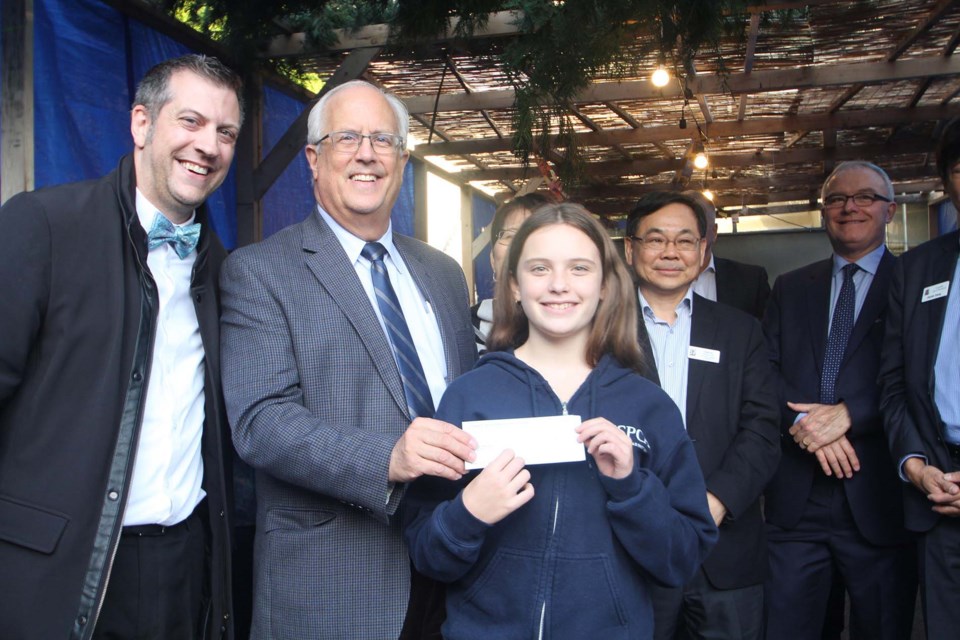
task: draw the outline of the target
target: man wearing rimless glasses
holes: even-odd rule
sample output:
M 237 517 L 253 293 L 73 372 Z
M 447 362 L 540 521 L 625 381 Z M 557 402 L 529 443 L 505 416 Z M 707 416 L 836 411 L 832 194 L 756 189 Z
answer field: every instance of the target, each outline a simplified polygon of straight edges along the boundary
M 851 602 L 850 629 L 853 638 L 902 638 L 910 636 L 916 580 L 912 549 L 903 525 L 900 482 L 883 433 L 877 380 L 889 283 L 895 260 L 885 246 L 885 228 L 895 213 L 893 187 L 885 171 L 869 162 L 842 162 L 825 181 L 821 195 L 824 224 L 834 255 L 777 278 L 763 323 L 770 355 L 778 376 L 782 461 L 766 492 L 765 508 L 770 569 L 765 592 L 768 638 L 820 638 L 834 571 L 838 572 Z
M 409 116 L 401 100 L 364 81 L 351 81 L 329 91 L 309 113 L 306 154 L 313 178 L 315 199 L 308 218 L 255 246 L 239 249 L 225 262 L 223 274 L 223 333 L 224 393 L 237 451 L 257 472 L 258 524 L 255 553 L 257 574 L 252 638 L 399 638 L 407 618 L 406 637 L 425 638 L 420 615 L 432 613 L 429 582 L 411 580 L 410 559 L 400 534 L 398 519 L 407 484 L 423 474 L 460 479 L 476 443 L 460 429 L 431 417 L 448 382 L 473 366 L 476 355 L 464 275 L 454 260 L 423 243 L 394 232 L 390 219 L 409 153 L 406 149 Z

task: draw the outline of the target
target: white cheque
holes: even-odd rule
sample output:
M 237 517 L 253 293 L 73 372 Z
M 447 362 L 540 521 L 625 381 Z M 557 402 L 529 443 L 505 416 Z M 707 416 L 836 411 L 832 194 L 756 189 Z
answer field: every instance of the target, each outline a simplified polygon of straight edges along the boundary
M 576 427 L 581 424 L 581 416 L 571 415 L 545 417 L 473 421 L 465 421 L 462 426 L 463 430 L 473 436 L 477 442 L 476 461 L 465 463 L 468 470 L 484 468 L 506 449 L 511 449 L 529 465 L 578 461 L 585 460 L 585 450 L 582 443 L 577 442 Z

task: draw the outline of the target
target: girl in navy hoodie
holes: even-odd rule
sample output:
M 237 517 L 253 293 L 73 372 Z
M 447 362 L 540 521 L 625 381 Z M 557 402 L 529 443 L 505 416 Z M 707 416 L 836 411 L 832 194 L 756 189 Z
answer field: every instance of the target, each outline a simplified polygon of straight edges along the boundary
M 651 581 L 679 587 L 692 577 L 718 535 L 706 504 L 704 479 L 677 409 L 664 391 L 638 374 L 645 366 L 636 341 L 636 295 L 631 281 L 605 230 L 584 208 L 570 203 L 543 207 L 522 223 L 498 279 L 489 352 L 475 369 L 452 382 L 443 397 L 435 417 L 459 425 L 465 421 L 574 414 L 583 417 L 576 437 L 586 448 L 586 461 L 525 467 L 524 461 L 507 449 L 482 471 L 470 473 L 458 482 L 424 476 L 407 490 L 405 509 L 405 535 L 415 567 L 426 576 L 447 583 L 446 620 L 441 630 L 446 640 L 491 639 L 639 639 L 652 637 L 653 616 L 647 588 Z

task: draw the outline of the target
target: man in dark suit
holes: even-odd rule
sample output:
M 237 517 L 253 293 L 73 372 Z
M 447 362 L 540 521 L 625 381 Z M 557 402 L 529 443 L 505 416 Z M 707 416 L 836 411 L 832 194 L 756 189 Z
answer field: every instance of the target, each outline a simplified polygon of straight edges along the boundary
M 447 383 L 473 365 L 476 355 L 464 274 L 451 258 L 419 241 L 393 233 L 389 220 L 409 154 L 405 147 L 409 117 L 401 101 L 367 83 L 358 80 L 334 88 L 319 101 L 309 116 L 306 155 L 312 170 L 316 203 L 310 217 L 256 245 L 238 250 L 225 263 L 222 277 L 224 390 L 236 446 L 242 458 L 256 469 L 258 508 L 255 550 L 256 577 L 253 636 L 259 638 L 398 638 L 410 604 L 412 611 L 410 561 L 399 531 L 399 508 L 408 483 L 423 474 L 458 480 L 465 471 L 464 461 L 474 457 L 475 442 L 458 428 L 430 417 Z
M 694 292 L 708 299 L 735 307 L 761 320 L 770 294 L 770 288 L 768 274 L 762 266 L 754 265 L 714 256 L 713 249 L 718 237 L 718 226 L 716 220 L 716 208 L 710 200 L 697 191 L 685 191 L 684 193 L 699 203 L 705 212 L 707 233 L 704 237 L 705 250 L 700 273 L 693 286 Z
M 131 112 L 132 155 L 122 158 L 117 169 L 103 178 L 20 194 L 0 209 L 0 276 L 4 289 L 0 318 L 0 618 L 3 638 L 148 638 L 152 640 L 233 637 L 230 604 L 230 539 L 225 460 L 231 455 L 220 387 L 217 277 L 225 252 L 210 226 L 204 201 L 227 177 L 242 119 L 240 78 L 215 59 L 192 55 L 166 61 L 148 71 L 138 87 Z
M 783 456 L 778 470 L 767 489 L 765 506 L 771 571 L 767 582 L 768 638 L 820 638 L 834 568 L 838 569 L 850 598 L 852 637 L 873 638 L 909 638 L 915 589 L 915 573 L 908 537 L 903 527 L 900 502 L 890 499 L 900 487 L 883 435 L 876 383 L 888 286 L 894 260 L 884 245 L 885 227 L 895 213 L 893 187 L 883 169 L 860 161 L 840 164 L 825 181 L 821 195 L 825 226 L 835 255 L 777 278 L 764 321 L 767 343 L 778 377 Z
M 780 453 L 776 396 L 759 321 L 740 311 L 698 296 L 690 286 L 697 277 L 704 249 L 705 215 L 699 204 L 684 194 L 659 191 L 642 197 L 627 221 L 625 256 L 637 275 L 640 307 L 639 340 L 650 361 L 655 361 L 661 384 L 681 409 L 689 435 L 694 444 L 707 486 L 707 501 L 720 533 L 719 541 L 693 580 L 682 588 L 655 587 L 653 594 L 656 639 L 695 637 L 762 638 L 763 621 L 763 582 L 768 568 L 759 497 L 776 468 Z
M 890 448 L 902 479 L 912 484 L 904 488 L 906 526 L 919 533 L 918 558 L 925 625 L 928 638 L 955 637 L 960 626 L 960 518 L 960 261 L 960 232 L 955 231 L 932 240 L 902 255 L 894 270 L 881 367 L 882 410 Z M 954 119 L 943 131 L 937 154 L 937 168 L 954 206 L 960 205 L 960 121 Z

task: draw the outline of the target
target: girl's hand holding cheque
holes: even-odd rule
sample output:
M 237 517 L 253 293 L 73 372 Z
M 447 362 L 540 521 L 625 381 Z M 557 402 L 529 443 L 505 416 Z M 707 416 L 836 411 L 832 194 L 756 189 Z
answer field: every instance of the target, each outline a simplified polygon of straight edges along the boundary
M 576 430 L 579 435 L 578 441 L 586 444 L 588 453 L 593 457 L 601 473 L 606 476 L 616 479 L 622 479 L 628 476 L 633 470 L 633 446 L 629 437 L 622 431 L 605 418 L 595 418 L 583 422 Z

